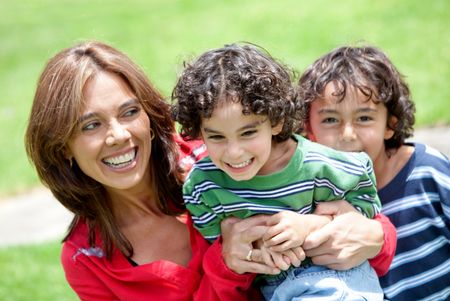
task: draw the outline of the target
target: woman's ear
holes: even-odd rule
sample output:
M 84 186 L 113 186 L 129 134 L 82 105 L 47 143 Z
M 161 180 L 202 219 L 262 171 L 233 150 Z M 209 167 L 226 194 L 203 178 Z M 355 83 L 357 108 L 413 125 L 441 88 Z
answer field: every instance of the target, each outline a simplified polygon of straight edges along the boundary
M 393 137 L 395 133 L 395 129 L 397 125 L 398 120 L 397 117 L 393 116 L 389 116 L 387 122 L 384 135 L 384 140 L 388 140 L 392 138 Z
M 66 146 L 65 145 L 63 152 L 64 158 L 68 160 L 72 160 L 73 159 L 73 155 L 70 149 Z

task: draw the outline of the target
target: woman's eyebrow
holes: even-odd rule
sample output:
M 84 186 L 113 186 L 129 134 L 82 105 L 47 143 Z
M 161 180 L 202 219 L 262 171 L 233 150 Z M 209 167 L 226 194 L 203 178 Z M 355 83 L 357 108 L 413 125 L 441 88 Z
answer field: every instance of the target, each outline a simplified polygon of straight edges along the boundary
M 78 119 L 78 123 L 81 123 L 92 118 L 95 118 L 99 114 L 95 112 L 90 112 L 83 115 Z M 121 110 L 129 106 L 139 104 L 138 100 L 134 98 L 133 98 L 126 101 L 119 106 L 119 110 Z

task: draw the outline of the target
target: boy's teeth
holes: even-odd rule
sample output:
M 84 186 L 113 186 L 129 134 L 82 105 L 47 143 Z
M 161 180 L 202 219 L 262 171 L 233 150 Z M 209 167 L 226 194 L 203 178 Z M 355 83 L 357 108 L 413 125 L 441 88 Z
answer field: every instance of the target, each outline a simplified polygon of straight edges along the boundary
M 234 168 L 242 168 L 250 164 L 251 163 L 251 159 L 248 160 L 238 164 L 232 164 L 230 163 L 229 165 Z
M 116 157 L 112 157 L 107 159 L 104 159 L 104 162 L 111 165 L 115 165 L 115 166 L 130 162 L 134 160 L 135 158 L 136 152 L 134 149 L 128 153 Z

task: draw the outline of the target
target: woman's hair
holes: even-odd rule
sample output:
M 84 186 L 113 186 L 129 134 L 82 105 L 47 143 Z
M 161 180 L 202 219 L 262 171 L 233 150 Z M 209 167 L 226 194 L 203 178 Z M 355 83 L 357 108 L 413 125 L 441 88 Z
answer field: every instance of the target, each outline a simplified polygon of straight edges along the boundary
M 251 44 L 237 45 L 233 44 L 205 52 L 193 62 L 184 64 L 185 68 L 180 77 L 172 93 L 172 101 L 176 101 L 172 108 L 172 116 L 181 126 L 181 134 L 185 137 L 196 138 L 200 137 L 200 130 L 203 118 L 209 118 L 219 103 L 229 101 L 240 102 L 243 107 L 243 114 L 267 115 L 273 127 L 280 122 L 284 123 L 282 131 L 275 137 L 276 141 L 282 141 L 287 139 L 297 130 L 300 120 L 299 110 L 296 104 L 295 90 L 292 84 L 292 72 L 285 66 L 275 60 L 263 49 Z
M 388 113 L 388 127 L 394 131 L 393 137 L 385 141 L 386 150 L 398 148 L 404 143 L 405 139 L 412 136 L 413 130 L 415 106 L 410 97 L 410 92 L 408 86 L 403 77 L 385 54 L 377 48 L 367 46 L 365 47 L 340 47 L 321 57 L 308 67 L 299 80 L 298 93 L 302 106 L 302 114 L 307 126 L 309 122 L 310 106 L 314 100 L 323 98 L 325 87 L 332 82 L 337 84 L 335 94 L 341 102 L 345 97 L 348 89 L 355 88 L 365 95 L 368 101 L 381 102 L 386 106 Z M 392 124 L 389 121 L 392 116 L 396 116 L 397 122 Z
M 152 85 L 142 70 L 125 55 L 112 47 L 100 42 L 86 42 L 61 51 L 48 61 L 39 79 L 25 137 L 26 150 L 29 158 L 35 166 L 39 177 L 61 203 L 75 215 L 64 242 L 68 238 L 78 221 L 83 218 L 87 223 L 89 230 L 89 245 L 94 246 L 97 233 L 101 236 L 107 258 L 111 257 L 113 246 L 118 247 L 125 254 L 131 256 L 133 252 L 131 244 L 119 230 L 115 220 L 109 197 L 101 184 L 83 173 L 76 163 L 67 159 L 68 142 L 74 132 L 83 104 L 83 89 L 89 81 L 101 72 L 108 72 L 120 76 L 137 98 L 151 121 L 151 129 L 155 134 L 152 144 L 150 166 L 152 183 L 148 183 L 157 199 L 158 205 L 163 213 L 171 215 L 179 214 L 184 208 L 181 191 L 182 173 L 177 163 L 178 148 L 173 139 L 175 129 L 170 114 L 170 108 L 159 93 Z

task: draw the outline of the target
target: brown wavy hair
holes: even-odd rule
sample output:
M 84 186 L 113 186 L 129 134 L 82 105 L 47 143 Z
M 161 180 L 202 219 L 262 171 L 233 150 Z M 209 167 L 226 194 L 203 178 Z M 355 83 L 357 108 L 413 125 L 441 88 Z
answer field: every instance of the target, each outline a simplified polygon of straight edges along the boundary
M 287 67 L 274 59 L 267 51 L 255 45 L 246 43 L 241 45 L 237 44 L 227 45 L 221 48 L 210 50 L 201 55 L 191 63 L 184 63 L 185 68 L 180 76 L 172 93 L 172 116 L 181 126 L 181 134 L 185 137 L 196 138 L 200 137 L 200 131 L 202 118 L 209 118 L 219 102 L 228 101 L 240 102 L 243 107 L 243 114 L 267 115 L 272 126 L 276 126 L 280 121 L 284 122 L 283 129 L 274 139 L 279 142 L 287 139 L 299 128 L 300 116 L 295 95 L 295 90 L 292 84 L 293 72 Z
M 175 128 L 170 116 L 170 108 L 158 91 L 152 85 L 142 70 L 125 55 L 116 49 L 101 42 L 90 41 L 62 50 L 48 61 L 39 79 L 25 136 L 25 145 L 28 156 L 34 165 L 41 181 L 50 189 L 57 200 L 75 215 L 64 241 L 68 238 L 78 221 L 85 220 L 89 229 L 89 245 L 94 247 L 97 233 L 100 235 L 107 258 L 111 258 L 113 245 L 130 257 L 133 252 L 131 244 L 119 230 L 114 217 L 110 200 L 102 184 L 85 175 L 74 161 L 72 165 L 65 157 L 67 144 L 73 133 L 80 115 L 83 101 L 83 89 L 88 81 L 101 72 L 109 72 L 120 76 L 128 85 L 130 89 L 136 96 L 151 121 L 151 129 L 155 134 L 151 151 L 150 166 L 152 182 L 148 183 L 158 200 L 158 205 L 162 212 L 169 215 L 176 215 L 184 210 L 181 190 L 182 174 L 177 162 L 178 148 L 173 139 Z
M 371 100 L 377 103 L 381 102 L 386 106 L 388 113 L 388 127 L 394 131 L 393 137 L 385 141 L 386 150 L 399 148 L 413 133 L 415 106 L 411 99 L 409 88 L 403 77 L 386 55 L 380 50 L 371 46 L 354 47 L 346 46 L 336 49 L 322 56 L 306 69 L 299 79 L 298 88 L 298 95 L 302 104 L 302 113 L 306 128 L 309 122 L 310 108 L 313 101 L 324 97 L 324 91 L 327 84 L 333 82 L 337 83 L 335 96 L 339 97 L 339 102 L 344 99 L 349 88 L 354 87 L 367 96 L 367 100 Z M 392 125 L 389 121 L 391 116 L 395 116 L 398 121 Z

